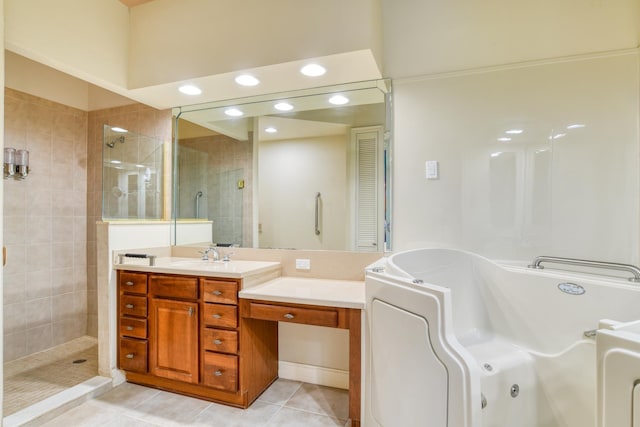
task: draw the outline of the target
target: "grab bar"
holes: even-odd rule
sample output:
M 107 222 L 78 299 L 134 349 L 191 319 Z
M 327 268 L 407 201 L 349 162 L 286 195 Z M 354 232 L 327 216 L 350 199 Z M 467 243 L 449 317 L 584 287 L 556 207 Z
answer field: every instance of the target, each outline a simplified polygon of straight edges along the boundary
M 195 199 L 195 218 L 198 219 L 199 217 L 199 199 L 203 196 L 203 192 L 202 191 L 198 191 L 196 194 Z
M 634 277 L 628 278 L 629 281 L 634 282 L 640 282 L 640 268 L 632 265 L 599 261 L 577 259 L 547 256 L 539 256 L 534 259 L 533 263 L 528 266 L 530 268 L 541 269 L 545 268 L 541 264 L 545 262 L 564 264 L 578 266 L 592 267 L 605 269 L 609 269 L 633 273 Z
M 319 221 L 320 213 L 321 193 L 317 192 L 315 200 L 315 233 L 316 235 L 320 235 Z

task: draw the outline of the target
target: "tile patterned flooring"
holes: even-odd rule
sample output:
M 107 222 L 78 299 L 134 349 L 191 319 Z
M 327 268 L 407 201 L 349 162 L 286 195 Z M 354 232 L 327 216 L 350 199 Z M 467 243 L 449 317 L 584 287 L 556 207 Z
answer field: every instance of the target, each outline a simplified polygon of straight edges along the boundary
M 279 379 L 268 389 L 246 410 L 231 407 L 133 384 L 125 383 L 94 399 L 90 400 L 43 425 L 47 427 L 90 426 L 146 427 L 153 426 L 199 426 L 224 427 L 346 427 L 348 420 L 348 391 L 289 380 Z
M 98 375 L 98 347 L 96 338 L 86 336 L 75 339 L 64 344 L 20 359 L 4 363 L 4 391 L 3 412 L 4 416 L 10 415 L 24 408 Z M 72 363 L 78 360 L 86 360 L 82 363 Z

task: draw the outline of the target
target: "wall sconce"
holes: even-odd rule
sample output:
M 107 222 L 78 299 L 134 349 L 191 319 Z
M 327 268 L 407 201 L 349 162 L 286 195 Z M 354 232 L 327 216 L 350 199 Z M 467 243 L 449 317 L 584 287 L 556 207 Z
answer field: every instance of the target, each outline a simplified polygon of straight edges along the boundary
M 30 170 L 29 165 L 29 152 L 26 150 L 18 150 L 8 147 L 4 149 L 4 178 L 14 177 L 18 179 L 25 179 L 28 175 Z

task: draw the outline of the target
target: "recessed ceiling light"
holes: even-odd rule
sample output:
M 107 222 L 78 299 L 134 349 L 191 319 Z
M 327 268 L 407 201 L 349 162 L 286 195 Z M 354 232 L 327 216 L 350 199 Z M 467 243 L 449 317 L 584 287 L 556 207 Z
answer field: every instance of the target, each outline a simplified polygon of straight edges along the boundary
M 242 116 L 244 113 L 238 109 L 234 108 L 230 108 L 225 110 L 225 114 L 229 116 L 236 117 Z
M 251 75 L 247 74 L 243 74 L 236 77 L 235 80 L 236 83 L 243 86 L 255 86 L 259 84 L 260 82 L 257 78 Z
M 492 152 L 490 156 L 493 157 L 497 157 L 501 155 L 503 153 L 501 152 L 494 152 L 493 154 Z
M 128 131 L 126 129 L 118 127 L 112 127 L 111 130 L 115 132 L 123 133 L 127 133 Z
M 122 162 L 118 160 L 111 160 L 110 163 L 115 164 L 121 164 Z
M 182 93 L 188 95 L 200 95 L 203 91 L 197 87 L 193 85 L 182 85 L 184 86 L 180 86 L 178 90 Z
M 300 72 L 304 75 L 311 77 L 316 77 L 324 75 L 326 73 L 326 69 L 322 66 L 321 65 L 312 63 L 312 64 L 305 65 L 305 66 L 300 69 Z
M 519 134 L 523 133 L 523 130 L 519 129 L 510 129 L 512 130 L 508 130 L 504 133 L 511 134 Z
M 145 168 L 145 165 L 139 164 L 134 165 L 138 168 Z
M 343 105 L 349 102 L 349 99 L 346 97 L 342 95 L 333 95 L 329 100 L 330 103 L 336 105 Z
M 293 109 L 294 108 L 293 105 L 290 104 L 286 102 L 280 102 L 276 104 L 273 107 L 280 111 L 289 111 Z
M 274 127 L 267 127 L 265 130 L 265 132 L 270 133 L 276 133 L 277 131 L 278 130 Z
M 566 133 L 559 133 L 554 135 L 550 138 L 553 139 L 558 139 L 563 137 L 566 136 Z
M 511 141 L 511 138 L 507 137 L 500 137 L 502 138 L 497 138 L 498 141 L 503 142 L 507 142 Z

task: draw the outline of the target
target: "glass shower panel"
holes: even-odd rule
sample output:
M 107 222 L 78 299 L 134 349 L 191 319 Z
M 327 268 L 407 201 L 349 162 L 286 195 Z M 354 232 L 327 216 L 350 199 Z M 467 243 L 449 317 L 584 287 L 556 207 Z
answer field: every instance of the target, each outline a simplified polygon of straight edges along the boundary
M 105 125 L 103 133 L 103 171 L 102 188 L 103 208 L 102 215 L 103 219 L 163 219 L 163 142 L 158 139 Z

